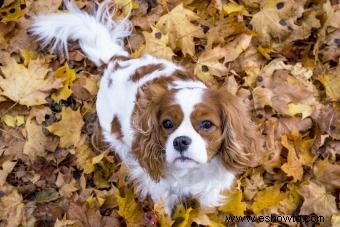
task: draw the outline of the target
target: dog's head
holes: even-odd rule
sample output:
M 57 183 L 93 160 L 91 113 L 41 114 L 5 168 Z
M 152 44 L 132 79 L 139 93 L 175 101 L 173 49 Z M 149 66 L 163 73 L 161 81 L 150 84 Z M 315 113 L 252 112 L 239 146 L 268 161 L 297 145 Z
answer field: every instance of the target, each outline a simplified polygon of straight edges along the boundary
M 225 167 L 230 170 L 236 172 L 241 170 L 247 166 L 252 166 L 251 157 L 257 150 L 257 139 L 255 127 L 251 122 L 249 115 L 241 100 L 231 94 L 225 88 L 217 89 L 211 89 L 198 87 L 175 89 L 169 89 L 157 84 L 153 84 L 143 91 L 140 92 L 133 117 L 132 123 L 136 131 L 132 149 L 134 154 L 140 163 L 148 172 L 151 177 L 156 181 L 168 171 L 173 168 L 180 169 L 187 169 L 199 167 L 208 162 L 215 157 L 220 158 Z

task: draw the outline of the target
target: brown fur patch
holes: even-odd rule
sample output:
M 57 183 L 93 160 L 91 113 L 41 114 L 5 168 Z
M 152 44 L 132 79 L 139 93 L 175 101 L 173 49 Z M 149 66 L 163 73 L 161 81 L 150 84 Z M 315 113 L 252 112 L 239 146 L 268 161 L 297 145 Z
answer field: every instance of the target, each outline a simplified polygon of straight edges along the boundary
M 141 79 L 146 75 L 151 73 L 157 70 L 160 70 L 164 68 L 164 65 L 162 64 L 149 64 L 151 65 L 146 65 L 139 68 L 135 71 L 135 72 L 130 78 L 131 81 L 135 82 Z
M 115 55 L 117 56 L 113 56 L 111 59 L 111 61 L 126 61 L 132 59 L 130 57 L 119 55 Z
M 121 129 L 121 125 L 119 120 L 116 115 L 115 117 L 114 115 L 114 117 L 111 123 L 111 133 L 116 135 L 117 139 L 120 139 L 118 140 L 122 139 L 123 135 Z
M 195 129 L 201 136 L 206 142 L 207 146 L 207 150 L 208 160 L 210 160 L 217 154 L 220 149 L 222 142 L 222 125 L 221 116 L 217 100 L 215 100 L 210 97 L 204 97 L 203 101 L 200 104 L 196 105 L 194 110 L 191 115 L 191 120 L 192 124 Z M 212 122 L 213 126 L 209 129 L 202 129 L 200 125 L 203 120 L 208 120 Z

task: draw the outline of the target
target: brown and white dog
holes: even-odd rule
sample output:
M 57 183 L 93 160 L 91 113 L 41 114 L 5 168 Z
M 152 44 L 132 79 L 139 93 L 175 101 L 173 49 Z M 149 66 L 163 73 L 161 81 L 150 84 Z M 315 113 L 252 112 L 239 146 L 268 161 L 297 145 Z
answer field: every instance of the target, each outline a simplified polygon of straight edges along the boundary
M 30 30 L 44 46 L 53 43 L 52 50 L 67 52 L 67 41 L 78 41 L 84 53 L 98 66 L 106 63 L 107 67 L 102 77 L 96 103 L 97 112 L 104 138 L 129 169 L 129 177 L 135 184 L 135 189 L 141 199 L 148 195 L 156 202 L 162 199 L 165 203 L 167 212 L 171 213 L 173 205 L 185 197 L 190 196 L 197 199 L 203 207 L 212 207 L 220 205 L 224 198 L 221 193 L 231 187 L 236 174 L 245 167 L 252 165 L 252 155 L 257 153 L 256 131 L 247 111 L 240 99 L 231 94 L 225 89 L 211 89 L 180 66 L 166 60 L 147 55 L 133 60 L 123 46 L 123 39 L 130 35 L 131 27 L 129 20 L 113 21 L 107 1 L 101 4 L 94 15 L 90 15 L 80 10 L 70 2 L 64 3 L 70 12 L 45 15 L 37 17 Z

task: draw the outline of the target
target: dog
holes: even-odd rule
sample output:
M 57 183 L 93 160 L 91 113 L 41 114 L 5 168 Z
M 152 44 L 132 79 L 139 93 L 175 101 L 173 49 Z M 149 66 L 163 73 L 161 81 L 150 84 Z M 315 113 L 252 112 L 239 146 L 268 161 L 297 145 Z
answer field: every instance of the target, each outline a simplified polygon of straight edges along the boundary
M 98 9 L 91 15 L 82 11 L 70 2 L 65 2 L 68 12 L 37 16 L 29 30 L 44 47 L 52 44 L 52 51 L 62 51 L 67 54 L 67 41 L 78 41 L 82 50 L 88 58 L 98 66 L 106 65 L 106 69 L 102 76 L 96 102 L 96 110 L 104 139 L 117 154 L 129 170 L 129 179 L 134 183 L 136 192 L 141 200 L 149 195 L 154 202 L 164 201 L 166 213 L 170 214 L 175 204 L 188 197 L 198 200 L 202 207 L 217 207 L 227 199 L 222 193 L 230 189 L 237 174 L 245 168 L 254 165 L 254 156 L 258 151 L 256 126 L 251 122 L 250 114 L 240 99 L 228 92 L 226 88 L 210 88 L 181 66 L 167 60 L 158 58 L 147 54 L 134 60 L 124 48 L 124 39 L 130 35 L 132 27 L 128 19 L 113 21 L 108 0 L 99 5 Z

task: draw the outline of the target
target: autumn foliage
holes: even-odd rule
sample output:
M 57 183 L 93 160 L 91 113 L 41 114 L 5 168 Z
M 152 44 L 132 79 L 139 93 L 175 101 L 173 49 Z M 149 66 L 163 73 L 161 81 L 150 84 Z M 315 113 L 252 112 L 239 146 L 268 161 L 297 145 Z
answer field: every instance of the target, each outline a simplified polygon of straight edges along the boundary
M 339 198 L 340 181 L 340 3 L 335 0 L 241 0 L 237 1 L 219 0 L 173 0 L 113 0 L 117 9 L 116 17 L 123 17 L 129 14 L 134 27 L 132 36 L 126 40 L 126 47 L 135 59 L 146 53 L 173 61 L 190 69 L 209 86 L 226 86 L 230 92 L 242 98 L 249 108 L 261 132 L 264 143 L 260 166 L 248 170 L 238 177 L 226 203 L 217 209 L 203 210 L 193 201 L 178 206 L 171 218 L 166 216 L 161 203 L 153 204 L 150 199 L 138 202 L 131 186 L 126 181 L 127 171 L 114 154 L 104 147 L 96 146 L 94 134 L 96 126 L 95 100 L 99 81 L 103 69 L 97 68 L 86 59 L 75 42 L 70 44 L 68 56 L 51 54 L 46 50 L 41 50 L 26 30 L 35 15 L 63 10 L 62 0 L 0 0 L 0 197 L 0 226 L 196 226 L 226 226 L 226 215 L 324 215 L 325 221 L 316 224 L 320 226 L 340 226 Z M 89 11 L 95 6 L 94 1 L 75 1 L 79 7 Z M 304 226 L 300 223 L 289 222 L 280 224 L 291 226 Z M 252 223 L 256 226 L 274 226 L 269 223 Z

